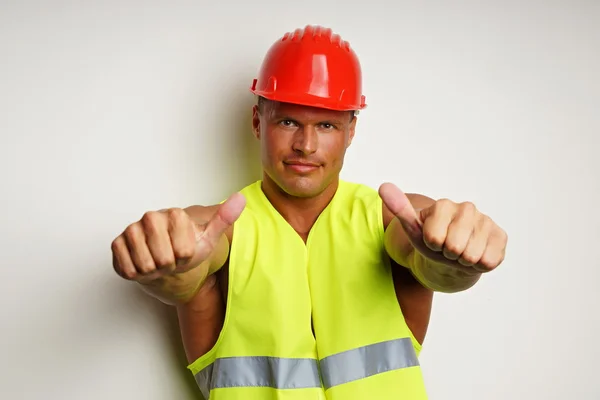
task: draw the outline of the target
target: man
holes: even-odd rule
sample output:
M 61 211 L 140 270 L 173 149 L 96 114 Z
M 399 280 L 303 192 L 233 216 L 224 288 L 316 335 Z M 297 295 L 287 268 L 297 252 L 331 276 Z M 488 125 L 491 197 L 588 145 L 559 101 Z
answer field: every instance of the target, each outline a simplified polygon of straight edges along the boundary
M 434 291 L 457 292 L 473 287 L 482 274 L 496 268 L 504 259 L 507 234 L 471 203 L 456 203 L 446 199 L 435 201 L 423 195 L 405 194 L 391 183 L 382 184 L 378 192 L 365 186 L 339 180 L 344 156 L 354 137 L 358 110 L 365 109 L 360 64 L 349 44 L 326 28 L 308 26 L 285 35 L 272 46 L 251 89 L 259 98 L 253 109 L 253 132 L 261 145 L 263 180 L 253 183 L 218 205 L 168 209 L 145 213 L 140 220 L 128 226 L 112 243 L 114 269 L 125 279 L 136 281 L 151 295 L 176 307 L 189 366 L 204 396 L 213 399 L 426 399 L 418 357 L 427 330 Z

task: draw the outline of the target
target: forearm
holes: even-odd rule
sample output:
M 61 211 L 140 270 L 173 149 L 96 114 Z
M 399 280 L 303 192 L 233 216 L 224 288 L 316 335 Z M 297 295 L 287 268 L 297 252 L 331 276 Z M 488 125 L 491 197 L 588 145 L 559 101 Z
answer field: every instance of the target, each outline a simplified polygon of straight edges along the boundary
M 195 296 L 205 283 L 207 278 L 221 268 L 227 260 L 229 252 L 229 242 L 226 235 L 222 235 L 217 246 L 213 251 L 210 257 L 195 267 L 191 268 L 184 272 L 175 272 L 156 279 L 138 281 L 144 291 L 154 297 L 166 304 L 173 305 L 180 305 L 188 302 Z
M 398 264 L 409 269 L 418 281 L 424 286 L 434 291 L 449 293 L 459 292 L 467 289 L 471 287 L 479 280 L 481 273 L 468 268 L 463 269 L 432 261 L 424 257 L 413 247 L 399 221 L 395 218 L 389 225 L 385 232 L 385 248 L 389 256 Z

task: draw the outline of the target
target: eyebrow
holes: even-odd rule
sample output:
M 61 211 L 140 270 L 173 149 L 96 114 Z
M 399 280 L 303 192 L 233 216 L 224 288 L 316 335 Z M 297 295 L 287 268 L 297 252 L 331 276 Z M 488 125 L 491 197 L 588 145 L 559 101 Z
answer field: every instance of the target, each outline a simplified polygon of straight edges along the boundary
M 279 120 L 288 120 L 296 122 L 299 122 L 298 118 L 292 117 L 291 115 L 284 113 L 277 112 L 273 112 L 271 116 L 272 119 Z M 328 123 L 334 125 L 339 125 L 343 124 L 342 120 L 341 120 L 337 118 L 325 118 L 318 120 L 318 123 Z
M 326 119 L 320 122 L 323 123 L 328 123 L 336 125 L 344 124 L 342 120 L 334 119 Z

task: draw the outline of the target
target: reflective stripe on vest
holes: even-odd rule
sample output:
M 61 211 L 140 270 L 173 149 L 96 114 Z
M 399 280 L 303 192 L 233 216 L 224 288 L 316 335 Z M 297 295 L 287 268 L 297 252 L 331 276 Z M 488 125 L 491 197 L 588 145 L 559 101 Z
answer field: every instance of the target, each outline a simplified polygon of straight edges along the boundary
M 319 374 L 317 360 L 311 359 L 278 358 L 273 357 L 232 357 L 217 359 L 215 362 L 196 374 L 196 381 L 206 399 L 211 389 L 217 388 L 240 387 L 270 387 L 278 389 L 313 388 L 322 386 Z M 325 358 L 320 361 L 320 365 L 324 388 L 328 389 L 335 386 L 384 372 L 420 365 L 410 338 L 403 338 L 370 345 L 336 354 Z
M 317 360 L 304 358 L 283 358 L 251 356 L 253 357 L 238 357 L 220 358 L 196 374 L 195 378 L 205 398 L 207 398 L 210 390 L 218 388 L 241 387 L 270 387 L 278 389 L 322 388 L 319 373 Z
M 320 366 L 325 390 L 335 386 L 385 372 L 420 365 L 410 338 L 397 339 L 365 346 L 329 356 L 320 361 Z

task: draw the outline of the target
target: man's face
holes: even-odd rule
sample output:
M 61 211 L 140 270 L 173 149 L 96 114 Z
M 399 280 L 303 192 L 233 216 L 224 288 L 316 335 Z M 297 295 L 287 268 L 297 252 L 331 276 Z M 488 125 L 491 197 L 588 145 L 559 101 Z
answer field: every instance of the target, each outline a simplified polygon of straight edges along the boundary
M 329 185 L 337 180 L 343 165 L 345 153 L 351 142 L 355 131 L 356 118 L 350 111 L 336 111 L 284 103 L 265 101 L 261 107 L 255 105 L 253 117 L 253 130 L 255 135 L 261 142 L 261 155 L 265 178 L 273 181 L 287 194 L 297 197 L 313 197 L 323 192 Z

